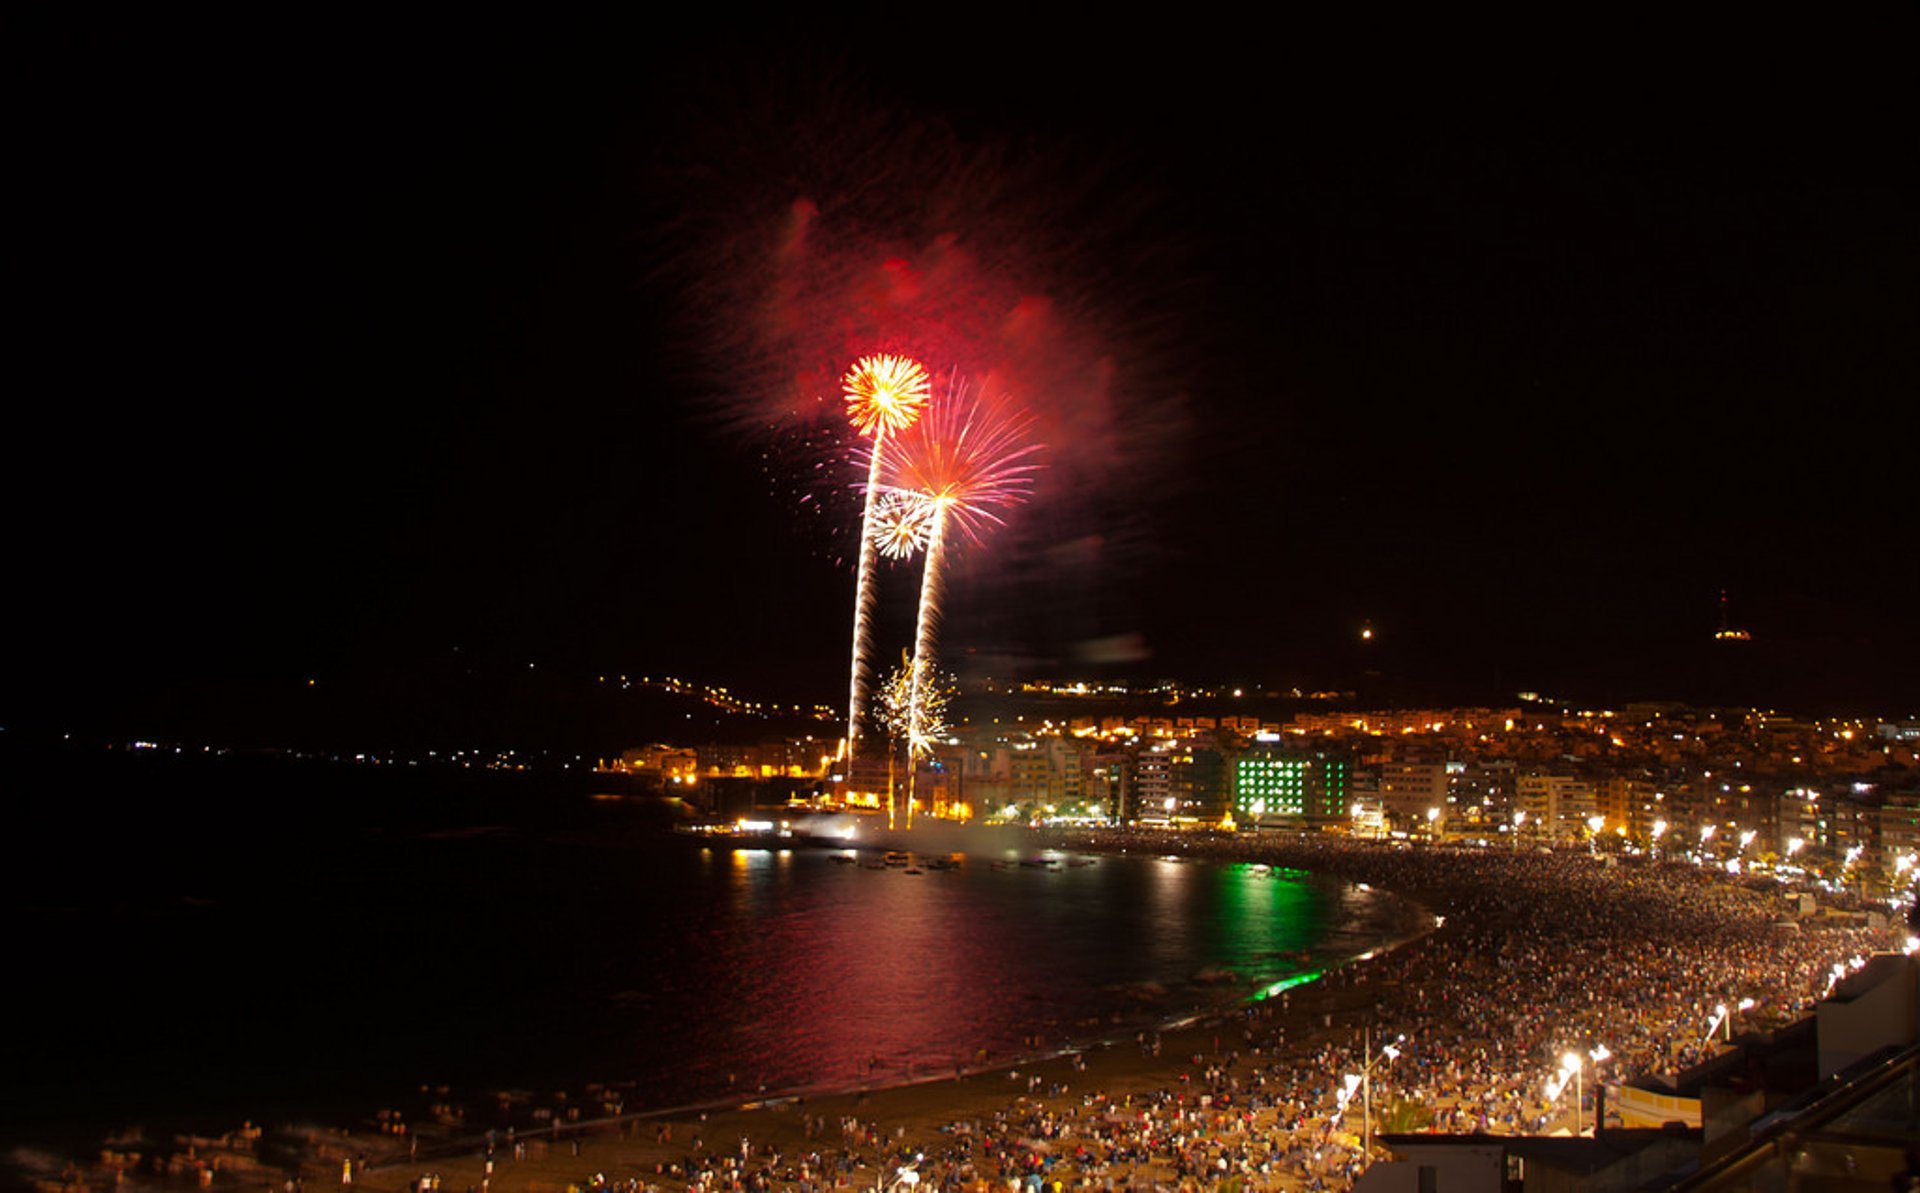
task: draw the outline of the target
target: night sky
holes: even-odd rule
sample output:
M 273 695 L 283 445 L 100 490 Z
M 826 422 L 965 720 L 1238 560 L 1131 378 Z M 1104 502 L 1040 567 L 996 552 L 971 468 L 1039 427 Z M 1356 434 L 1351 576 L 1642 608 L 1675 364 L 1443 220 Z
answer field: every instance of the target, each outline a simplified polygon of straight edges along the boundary
M 1143 25 L 1067 28 L 971 9 L 933 18 L 828 13 L 476 25 L 264 16 L 30 17 L 15 40 L 24 85 L 11 149 L 14 324 L 8 434 L 9 586 L 2 715 L 85 722 L 190 686 L 230 691 L 468 663 L 572 673 L 673 673 L 779 699 L 841 699 L 852 586 L 845 430 L 815 416 L 864 335 L 926 351 L 936 372 L 961 368 L 1035 409 L 1051 465 L 1031 504 L 955 566 L 944 649 L 965 674 L 1140 677 L 1381 690 L 1402 699 L 1502 701 L 1522 687 L 1599 700 L 1674 697 L 1920 714 L 1920 566 L 1916 565 L 1914 13 L 1902 5 L 1801 23 L 1644 27 L 1600 9 L 1587 25 L 1196 25 L 1170 11 Z M 883 580 L 883 651 L 907 644 L 914 573 Z M 1713 644 L 1721 590 L 1752 644 Z

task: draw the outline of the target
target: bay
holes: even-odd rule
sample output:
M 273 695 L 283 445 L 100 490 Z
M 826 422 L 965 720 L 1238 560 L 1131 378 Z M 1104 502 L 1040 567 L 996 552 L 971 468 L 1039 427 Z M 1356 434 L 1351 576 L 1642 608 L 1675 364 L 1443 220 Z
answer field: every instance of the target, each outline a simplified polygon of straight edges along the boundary
M 956 869 L 882 867 L 879 849 L 729 848 L 667 832 L 679 810 L 659 799 L 609 798 L 604 777 L 234 758 L 72 753 L 6 756 L 8 786 L 21 794 L 6 886 L 25 1001 L 0 1055 L 18 1096 L 5 1144 L 85 1150 L 109 1131 L 138 1123 L 150 1137 L 257 1122 L 360 1123 L 377 1108 L 446 1101 L 484 1109 L 495 1090 L 549 1091 L 612 1083 L 628 1110 L 936 1076 L 979 1061 L 1121 1037 L 1248 997 L 1267 985 L 1334 966 L 1404 931 L 1407 908 L 1392 896 L 1262 867 L 1157 857 L 1060 855 L 1024 830 L 921 832 L 899 839 L 925 860 L 959 848 Z

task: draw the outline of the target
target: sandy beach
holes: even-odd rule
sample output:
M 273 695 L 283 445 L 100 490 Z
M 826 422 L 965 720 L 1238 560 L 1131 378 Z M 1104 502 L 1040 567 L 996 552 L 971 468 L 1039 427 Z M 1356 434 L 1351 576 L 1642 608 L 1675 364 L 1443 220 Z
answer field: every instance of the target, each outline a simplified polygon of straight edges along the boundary
M 1547 1101 L 1540 1082 L 1563 1048 L 1605 1041 L 1619 1059 L 1604 1081 L 1694 1064 L 1716 1045 L 1699 1039 L 1698 1007 L 1742 993 L 1756 1003 L 1742 1030 L 1792 1019 L 1822 993 L 1820 978 L 1838 961 L 1897 942 L 1892 927 L 1867 928 L 1860 916 L 1819 916 L 1784 934 L 1780 896 L 1682 866 L 1610 867 L 1586 856 L 1397 849 L 1351 842 L 1226 838 L 1176 842 L 1110 833 L 1069 842 L 1074 849 L 1179 848 L 1189 856 L 1270 861 L 1395 891 L 1433 913 L 1434 932 L 1220 1017 L 1067 1055 L 1038 1035 L 1027 1057 L 937 1077 L 876 1070 L 871 1089 L 783 1099 L 744 1092 L 737 1103 L 648 1115 L 625 1114 L 629 1093 L 609 1088 L 530 1096 L 509 1106 L 510 1129 L 400 1122 L 397 1115 L 351 1134 L 316 1129 L 277 1136 L 299 1153 L 298 1175 L 265 1162 L 257 1140 L 210 1141 L 156 1175 L 151 1158 L 70 1169 L 65 1186 L 141 1185 L 304 1189 L 351 1184 L 362 1189 L 556 1193 L 569 1189 L 816 1189 L 930 1184 L 956 1188 L 1070 1187 L 1343 1188 L 1362 1167 L 1362 1130 L 1568 1131 L 1576 1112 L 1568 1098 Z M 1342 1075 L 1369 1072 L 1365 1096 L 1347 1096 Z
M 353 1178 L 354 1187 L 386 1191 L 418 1190 L 422 1177 L 437 1177 L 443 1190 L 546 1193 L 596 1184 L 688 1188 L 687 1160 L 707 1156 L 724 1174 L 770 1168 L 788 1172 L 778 1187 L 799 1187 L 806 1156 L 822 1157 L 807 1167 L 814 1187 L 871 1187 L 916 1155 L 932 1158 L 916 1165 L 925 1180 L 938 1180 L 943 1157 L 969 1134 L 984 1140 L 988 1123 L 1014 1127 L 1035 1157 L 1053 1157 L 1046 1178 L 1072 1184 L 1095 1177 L 1090 1166 L 1074 1160 L 1078 1122 L 1166 1118 L 1165 1097 L 1197 1110 L 1208 1086 L 1206 1071 L 1282 1058 L 1248 1039 L 1281 1031 L 1296 1049 L 1334 1038 L 1356 1038 L 1374 1003 L 1366 983 L 1335 976 L 1227 1017 L 1105 1047 L 917 1081 L 886 1084 L 883 1074 L 869 1090 L 814 1098 L 750 1100 L 738 1107 L 689 1113 L 601 1118 L 493 1134 L 491 1177 L 485 1136 L 473 1138 L 460 1154 L 407 1159 L 403 1137 L 363 1133 L 319 1139 L 304 1182 L 339 1184 L 344 1161 L 362 1155 L 369 1161 Z M 1108 1167 L 1118 1186 L 1171 1185 L 1181 1179 L 1172 1162 L 1151 1159 Z M 1240 1135 L 1257 1136 L 1274 1126 L 1276 1110 L 1253 1112 Z M 1305 1188 L 1305 1182 L 1276 1172 L 1265 1188 Z M 1246 1109 L 1222 1106 L 1220 1117 L 1238 1117 Z M 955 1131 L 956 1124 L 975 1124 L 973 1132 Z

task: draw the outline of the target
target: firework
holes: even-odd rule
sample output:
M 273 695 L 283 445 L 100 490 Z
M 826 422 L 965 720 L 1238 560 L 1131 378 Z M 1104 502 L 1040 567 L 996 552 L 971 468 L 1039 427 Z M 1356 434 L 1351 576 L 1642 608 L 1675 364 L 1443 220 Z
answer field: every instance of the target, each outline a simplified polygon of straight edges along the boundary
M 1000 404 L 981 403 L 956 381 L 947 396 L 900 438 L 885 471 L 888 490 L 920 501 L 928 508 L 925 553 L 911 674 L 909 741 L 928 741 L 928 706 L 937 654 L 937 634 L 942 612 L 945 552 L 954 535 L 978 544 L 989 527 L 1001 524 L 1000 512 L 1025 500 L 1031 488 L 1039 445 L 1028 441 L 1031 419 Z
M 933 508 L 931 503 L 918 495 L 900 492 L 882 492 L 876 499 L 868 529 L 868 534 L 877 550 L 889 559 L 906 559 L 926 547 L 931 527 Z
M 914 424 L 930 395 L 930 381 L 925 368 L 912 358 L 887 354 L 861 357 L 842 380 L 848 415 L 858 433 L 878 441 L 888 434 L 899 432 Z
M 872 531 L 888 436 L 912 427 L 931 391 L 926 371 L 916 360 L 882 353 L 860 358 L 844 377 L 843 388 L 848 414 L 857 432 L 873 439 L 863 512 L 857 573 L 848 714 L 847 753 L 850 763 L 858 754 L 866 699 L 866 654 L 870 647 L 875 543 Z
M 951 673 L 936 671 L 924 677 L 920 684 L 920 713 L 916 727 L 914 713 L 915 670 L 910 653 L 903 651 L 900 665 L 890 671 L 878 688 L 876 699 L 876 718 L 894 745 L 906 744 L 910 757 L 923 759 L 931 756 L 934 744 L 951 730 L 946 715 L 958 688 Z
M 947 711 L 958 688 L 952 675 L 935 672 L 924 677 L 919 684 L 919 714 L 915 714 L 916 671 L 910 654 L 902 650 L 901 661 L 880 683 L 875 695 L 875 719 L 888 737 L 888 827 L 894 828 L 897 803 L 895 792 L 895 762 L 902 744 L 906 745 L 907 764 L 911 773 L 923 759 L 931 757 L 934 743 L 949 730 Z M 912 810 L 911 795 L 907 808 L 910 826 Z

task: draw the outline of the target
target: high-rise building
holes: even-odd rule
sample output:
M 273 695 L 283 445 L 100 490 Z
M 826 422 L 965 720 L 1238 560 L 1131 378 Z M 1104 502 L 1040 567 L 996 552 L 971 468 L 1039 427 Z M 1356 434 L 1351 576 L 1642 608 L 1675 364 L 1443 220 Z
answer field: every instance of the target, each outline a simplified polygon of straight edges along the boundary
M 1287 750 L 1275 747 L 1257 747 L 1240 756 L 1234 767 L 1233 814 L 1238 823 L 1252 827 L 1322 828 L 1347 826 L 1350 814 L 1349 800 L 1353 766 L 1349 757 L 1328 751 Z
M 1228 810 L 1228 787 L 1226 761 L 1221 752 L 1211 748 L 1197 747 L 1176 752 L 1172 757 L 1171 794 L 1181 815 L 1212 821 L 1220 820 Z
M 1624 828 L 1626 837 L 1636 840 L 1646 840 L 1651 834 L 1651 825 L 1667 816 L 1668 810 L 1661 785 L 1652 774 L 1644 771 L 1605 773 L 1596 782 L 1597 813 L 1605 820 L 1605 831 L 1611 833 Z
M 1598 814 L 1597 792 L 1593 784 L 1580 777 L 1537 770 L 1518 773 L 1515 780 L 1516 810 L 1526 812 L 1521 835 L 1537 841 L 1574 842 L 1583 840 L 1591 833 L 1587 822 Z
M 1138 803 L 1136 817 L 1143 822 L 1165 823 L 1173 820 L 1179 808 L 1172 795 L 1172 746 L 1162 743 L 1140 748 L 1133 757 L 1133 787 Z
M 1435 809 L 1445 810 L 1448 793 L 1448 776 L 1445 761 L 1408 760 L 1387 762 L 1380 767 L 1379 791 L 1384 812 L 1390 827 L 1405 831 L 1426 826 L 1429 812 Z

